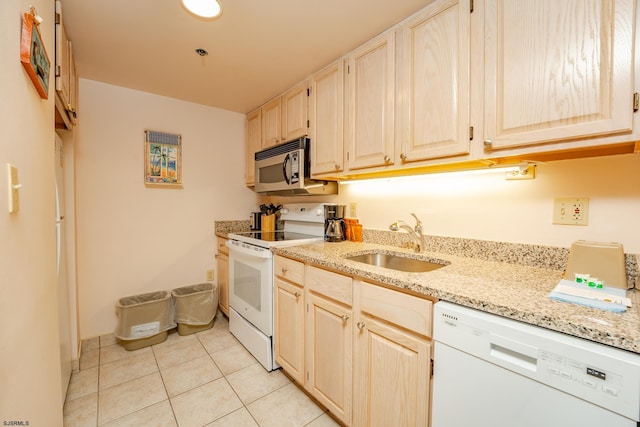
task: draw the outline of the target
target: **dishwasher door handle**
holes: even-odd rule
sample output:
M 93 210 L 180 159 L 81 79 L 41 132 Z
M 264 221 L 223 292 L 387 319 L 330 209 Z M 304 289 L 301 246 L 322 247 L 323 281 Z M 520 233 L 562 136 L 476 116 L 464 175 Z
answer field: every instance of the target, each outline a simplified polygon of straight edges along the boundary
M 537 371 L 537 361 L 539 348 L 495 334 L 490 334 L 490 348 L 489 355 L 495 360 L 506 362 L 533 372 Z

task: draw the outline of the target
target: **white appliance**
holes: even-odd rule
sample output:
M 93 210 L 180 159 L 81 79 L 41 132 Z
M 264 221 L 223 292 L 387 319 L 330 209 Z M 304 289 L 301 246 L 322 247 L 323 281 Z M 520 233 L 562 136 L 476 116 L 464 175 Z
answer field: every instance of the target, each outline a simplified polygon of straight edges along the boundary
M 514 427 L 636 427 L 640 418 L 640 355 L 446 302 L 439 302 L 435 304 L 434 337 L 435 344 L 431 427 Z
M 336 182 L 314 180 L 310 179 L 310 139 L 304 137 L 277 145 L 255 153 L 255 192 L 277 195 L 309 195 L 338 194 L 338 186 Z
M 273 269 L 273 255 L 269 248 L 277 246 L 289 246 L 323 240 L 324 222 L 323 204 L 292 204 L 282 207 L 280 219 L 285 223 L 283 230 L 267 232 L 257 231 L 229 234 L 227 244 L 229 251 L 229 330 L 269 372 L 278 368 L 274 356 Z

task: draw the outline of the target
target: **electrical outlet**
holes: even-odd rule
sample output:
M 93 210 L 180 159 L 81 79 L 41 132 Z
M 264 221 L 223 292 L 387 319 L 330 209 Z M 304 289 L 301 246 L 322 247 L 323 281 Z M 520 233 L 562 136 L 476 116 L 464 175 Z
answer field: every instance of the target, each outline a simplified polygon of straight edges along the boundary
M 572 225 L 588 225 L 589 198 L 554 198 L 553 224 Z
M 350 202 L 349 205 L 349 217 L 356 218 L 357 216 L 357 202 Z
M 210 269 L 206 271 L 206 280 L 209 281 L 213 281 L 214 279 L 214 270 L 212 269 Z

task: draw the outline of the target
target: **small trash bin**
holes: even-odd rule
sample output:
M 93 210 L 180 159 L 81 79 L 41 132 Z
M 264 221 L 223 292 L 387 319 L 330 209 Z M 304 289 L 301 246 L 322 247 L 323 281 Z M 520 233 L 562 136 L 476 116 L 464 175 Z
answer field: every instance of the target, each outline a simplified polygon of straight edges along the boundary
M 215 315 L 217 311 L 218 301 L 217 285 L 206 282 L 202 283 L 173 289 L 172 294 L 175 301 L 175 321 L 178 326 L 178 335 L 188 335 L 211 328 L 213 325 Z
M 167 331 L 175 326 L 173 319 L 173 307 L 171 294 L 166 291 L 157 291 L 143 294 L 120 298 L 116 305 L 116 311 L 118 318 L 118 325 L 114 335 L 123 342 L 125 349 L 130 351 L 145 347 L 165 341 L 168 335 Z

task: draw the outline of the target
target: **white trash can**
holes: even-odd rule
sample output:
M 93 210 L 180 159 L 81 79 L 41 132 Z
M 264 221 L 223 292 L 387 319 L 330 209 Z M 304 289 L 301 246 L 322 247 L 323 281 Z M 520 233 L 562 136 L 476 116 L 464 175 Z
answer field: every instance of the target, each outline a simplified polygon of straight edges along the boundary
M 148 293 L 120 298 L 116 305 L 116 313 L 118 317 L 118 324 L 114 335 L 121 340 L 126 350 L 134 350 L 162 342 L 167 338 L 167 331 L 175 326 L 173 319 L 173 307 L 171 294 L 166 291 L 157 291 Z
M 188 335 L 211 328 L 213 326 L 215 315 L 217 311 L 218 299 L 217 284 L 205 282 L 173 289 L 172 293 L 175 303 L 175 322 L 177 323 L 179 335 Z

